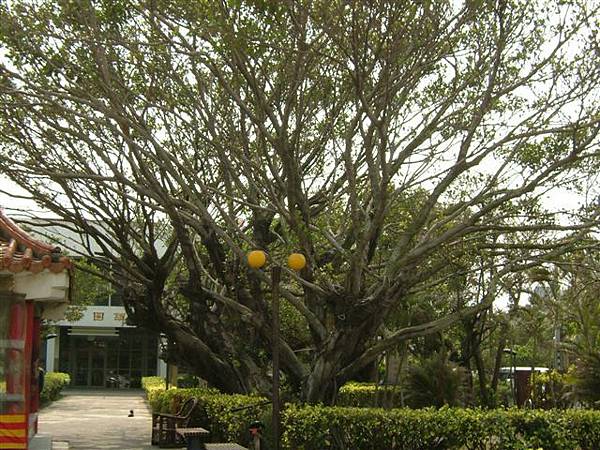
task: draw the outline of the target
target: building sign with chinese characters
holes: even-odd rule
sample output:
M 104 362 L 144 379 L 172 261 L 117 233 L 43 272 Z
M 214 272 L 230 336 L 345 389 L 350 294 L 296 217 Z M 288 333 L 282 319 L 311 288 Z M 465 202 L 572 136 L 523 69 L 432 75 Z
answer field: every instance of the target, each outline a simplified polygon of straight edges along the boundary
M 110 327 L 117 328 L 130 326 L 126 324 L 127 316 L 124 308 L 120 306 L 92 306 L 85 309 L 80 320 L 71 322 L 64 320 L 59 322 L 58 325 L 83 327 L 87 326 L 96 327 Z

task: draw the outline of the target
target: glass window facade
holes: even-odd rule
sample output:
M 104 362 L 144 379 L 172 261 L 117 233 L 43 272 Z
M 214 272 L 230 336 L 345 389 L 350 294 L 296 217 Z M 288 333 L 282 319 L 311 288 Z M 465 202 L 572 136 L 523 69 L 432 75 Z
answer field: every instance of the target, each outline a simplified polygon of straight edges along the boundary
M 70 335 L 67 327 L 61 327 L 59 355 L 59 371 L 71 374 L 72 385 L 86 387 L 131 388 L 141 388 L 141 377 L 146 376 L 156 375 L 157 363 L 157 335 L 135 328 L 118 328 L 118 336 L 91 336 Z

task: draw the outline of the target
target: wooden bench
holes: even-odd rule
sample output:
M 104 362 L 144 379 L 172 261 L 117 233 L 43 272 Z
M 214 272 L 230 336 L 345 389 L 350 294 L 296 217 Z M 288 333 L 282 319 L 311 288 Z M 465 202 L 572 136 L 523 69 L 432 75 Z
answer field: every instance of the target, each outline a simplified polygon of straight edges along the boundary
M 214 450 L 248 450 L 248 449 L 236 443 L 204 443 L 209 433 L 208 430 L 197 427 L 189 427 L 191 416 L 198 403 L 197 399 L 193 398 L 187 400 L 182 406 L 177 414 L 167 414 L 157 413 L 153 414 L 152 427 L 152 445 L 158 445 L 161 447 L 183 447 L 187 445 L 187 449 Z M 271 403 L 269 401 L 230 410 L 233 412 L 263 406 Z
M 209 431 L 203 428 L 197 427 L 193 428 L 177 428 L 176 431 L 180 436 L 184 437 L 187 444 L 187 450 L 205 450 L 205 446 L 204 441 L 209 434 Z
M 198 427 L 193 428 L 177 428 L 176 431 L 180 436 L 184 437 L 187 442 L 187 450 L 249 450 L 235 443 L 205 443 L 204 441 L 209 434 L 208 430 Z
M 155 413 L 152 416 L 152 432 L 151 445 L 157 445 L 162 448 L 167 447 L 182 447 L 186 445 L 184 437 L 180 434 L 176 432 L 177 428 L 186 428 L 190 422 L 191 416 L 199 401 L 195 398 L 190 398 L 184 402 L 180 409 L 176 414 Z

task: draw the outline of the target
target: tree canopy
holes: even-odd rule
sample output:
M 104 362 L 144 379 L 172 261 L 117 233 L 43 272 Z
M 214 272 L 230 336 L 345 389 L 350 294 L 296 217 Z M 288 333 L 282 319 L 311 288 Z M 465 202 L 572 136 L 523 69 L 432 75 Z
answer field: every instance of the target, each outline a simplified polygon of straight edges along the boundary
M 282 292 L 296 325 L 307 330 L 305 339 L 281 339 L 282 370 L 288 382 L 308 401 L 332 401 L 338 387 L 385 351 L 410 338 L 430 334 L 490 307 L 500 278 L 589 243 L 583 238 L 599 217 L 595 205 L 558 214 L 543 209 L 543 195 L 557 187 L 585 188 L 585 175 L 599 165 L 598 1 L 308 1 L 60 0 L 16 0 L 0 6 L 0 171 L 22 186 L 38 204 L 102 248 L 104 255 L 95 264 L 109 261 L 114 280 L 123 286 L 128 314 L 136 324 L 167 333 L 198 374 L 225 391 L 268 390 L 271 340 L 268 272 L 248 269 L 244 255 L 253 248 L 267 251 L 270 263 L 283 263 L 292 250 L 305 254 L 309 265 L 299 274 L 285 270 Z M 390 316 L 407 310 L 416 293 L 463 279 L 483 264 L 487 266 L 485 289 L 463 302 L 438 304 L 427 318 L 388 330 Z

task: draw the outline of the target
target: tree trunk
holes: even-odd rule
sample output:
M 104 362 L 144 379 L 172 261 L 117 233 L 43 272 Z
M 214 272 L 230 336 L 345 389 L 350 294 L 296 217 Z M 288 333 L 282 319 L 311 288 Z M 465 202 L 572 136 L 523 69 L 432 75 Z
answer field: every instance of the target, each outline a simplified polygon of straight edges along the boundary
M 491 382 L 491 390 L 494 395 L 494 399 L 498 398 L 497 397 L 497 389 L 498 387 L 500 370 L 502 362 L 503 353 L 506 343 L 508 328 L 508 321 L 506 321 L 502 324 L 498 346 L 496 352 L 495 360 Z
M 347 325 L 344 329 L 332 331 L 329 338 L 323 345 L 323 349 L 316 358 L 304 387 L 303 398 L 309 403 L 315 403 L 334 404 L 339 388 L 347 381 L 354 378 L 356 371 L 339 376 L 341 369 L 357 358 L 362 353 L 365 343 L 372 337 L 370 333 L 372 330 L 366 322 L 363 326 L 351 327 Z
M 318 356 L 307 379 L 303 394 L 305 399 L 309 403 L 315 403 L 334 404 L 338 389 L 346 380 L 342 380 L 338 379 L 337 375 L 343 363 L 355 348 L 356 337 L 353 339 L 345 333 L 334 331 L 324 345 L 324 349 Z
M 486 375 L 484 362 L 481 353 L 481 349 L 479 344 L 477 344 L 474 350 L 474 357 L 478 374 L 478 380 L 480 396 L 482 404 L 487 407 L 492 408 L 493 406 L 493 399 L 491 399 L 490 393 L 487 384 L 487 379 Z

